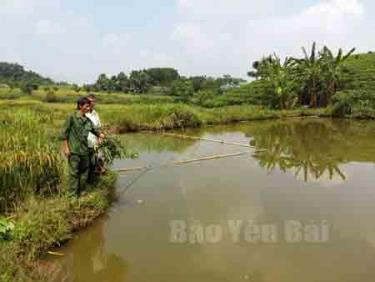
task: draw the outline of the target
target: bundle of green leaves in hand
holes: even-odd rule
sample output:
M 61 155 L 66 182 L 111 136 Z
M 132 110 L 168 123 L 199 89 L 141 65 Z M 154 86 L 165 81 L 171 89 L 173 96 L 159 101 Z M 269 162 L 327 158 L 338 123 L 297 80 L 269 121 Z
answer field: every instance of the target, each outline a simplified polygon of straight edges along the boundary
M 98 146 L 98 150 L 101 154 L 101 158 L 103 158 L 105 165 L 108 166 L 112 165 L 115 159 L 132 158 L 136 158 L 138 157 L 138 153 L 134 151 L 130 151 L 126 149 L 124 145 L 119 138 L 115 136 L 107 135 Z
M 13 222 L 8 219 L 4 217 L 0 217 L 0 240 L 5 240 L 9 239 L 11 231 L 13 230 L 15 226 Z

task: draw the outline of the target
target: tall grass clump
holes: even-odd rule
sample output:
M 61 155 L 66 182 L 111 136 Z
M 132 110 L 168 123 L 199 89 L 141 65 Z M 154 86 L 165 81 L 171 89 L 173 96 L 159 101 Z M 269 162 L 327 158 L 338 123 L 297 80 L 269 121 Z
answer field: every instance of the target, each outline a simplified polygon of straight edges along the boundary
M 164 105 L 134 105 L 130 106 L 124 105 L 118 106 L 106 105 L 98 107 L 104 120 L 110 121 L 110 127 L 116 128 L 118 132 L 123 132 L 143 130 L 162 130 L 176 128 L 198 127 L 202 124 L 198 117 L 197 112 L 194 108 L 188 105 L 178 104 L 166 104 Z
M 48 135 L 44 125 L 46 121 L 46 117 L 37 113 L 25 110 L 0 111 L 0 212 L 12 210 L 15 206 L 24 200 L 28 195 L 52 195 L 58 192 L 58 185 L 61 180 L 63 164 L 56 147 L 56 142 L 51 142 L 51 136 Z

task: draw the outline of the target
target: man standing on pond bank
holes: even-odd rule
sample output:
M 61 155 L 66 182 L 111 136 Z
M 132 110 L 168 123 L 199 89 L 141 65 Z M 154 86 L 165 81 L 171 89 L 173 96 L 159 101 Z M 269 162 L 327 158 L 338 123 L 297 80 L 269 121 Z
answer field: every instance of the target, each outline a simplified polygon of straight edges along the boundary
M 101 139 L 105 137 L 85 115 L 90 111 L 90 100 L 87 98 L 80 98 L 77 103 L 77 112 L 69 116 L 66 121 L 62 132 L 59 139 L 63 141 L 63 148 L 65 156 L 69 159 L 69 195 L 72 196 L 79 197 L 86 184 L 88 175 L 89 163 L 89 155 L 88 136 L 90 132 Z
M 90 162 L 89 166 L 88 181 L 90 184 L 94 183 L 97 175 L 104 170 L 102 163 L 102 158 L 101 153 L 98 149 L 99 143 L 99 138 L 93 134 L 94 133 L 89 132 L 88 137 L 88 142 Z M 89 118 L 96 128 L 100 130 L 101 128 L 101 124 L 99 116 L 95 109 L 96 101 L 96 97 L 92 94 L 87 96 L 90 102 L 90 111 L 85 114 L 87 118 Z

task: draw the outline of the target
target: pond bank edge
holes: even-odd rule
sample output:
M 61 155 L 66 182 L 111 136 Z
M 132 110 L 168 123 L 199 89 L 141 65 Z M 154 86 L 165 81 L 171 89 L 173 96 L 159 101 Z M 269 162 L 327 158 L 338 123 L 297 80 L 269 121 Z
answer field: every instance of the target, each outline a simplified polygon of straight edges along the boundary
M 49 255 L 48 250 L 55 247 L 59 247 L 71 239 L 76 232 L 85 228 L 92 224 L 96 219 L 105 213 L 110 206 L 114 199 L 115 185 L 117 181 L 117 172 L 109 171 L 101 179 L 98 184 L 77 200 L 71 200 L 64 196 L 46 199 L 42 198 L 35 199 L 31 199 L 15 213 L 14 217 L 17 223 L 12 235 L 12 240 L 6 242 L 0 245 L 0 281 L 8 282 L 19 281 L 53 281 L 52 276 L 59 274 L 58 265 L 45 263 L 41 259 Z

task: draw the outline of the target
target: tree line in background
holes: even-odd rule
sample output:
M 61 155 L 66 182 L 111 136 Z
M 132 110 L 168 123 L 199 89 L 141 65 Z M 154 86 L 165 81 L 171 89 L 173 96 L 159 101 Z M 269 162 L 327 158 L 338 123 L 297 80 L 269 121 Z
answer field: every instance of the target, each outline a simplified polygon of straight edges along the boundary
M 22 65 L 3 62 L 0 62 L 0 84 L 5 85 L 11 88 L 11 89 L 15 88 L 19 88 L 25 93 L 29 94 L 34 90 L 38 89 L 39 85 L 50 85 L 56 83 L 52 79 L 46 78 L 32 71 L 26 71 Z
M 172 96 L 178 101 L 200 105 L 206 107 L 217 107 L 229 105 L 246 104 L 259 105 L 274 109 L 291 109 L 296 107 L 307 106 L 312 108 L 329 106 L 334 103 L 340 105 L 344 112 L 348 112 L 353 105 L 364 105 L 371 108 L 375 108 L 375 85 L 373 85 L 374 78 L 370 74 L 375 68 L 372 63 L 375 58 L 372 54 L 363 54 L 354 56 L 356 60 L 351 59 L 354 48 L 345 54 L 341 48 L 335 53 L 325 46 L 318 51 L 314 42 L 309 52 L 303 47 L 303 57 L 289 57 L 282 59 L 275 54 L 265 57 L 253 63 L 252 68 L 247 75 L 254 79 L 249 83 L 240 78 L 236 78 L 226 75 L 216 78 L 202 75 L 189 77 L 181 76 L 175 68 L 153 68 L 131 71 L 129 75 L 121 72 L 116 75 L 108 76 L 104 73 L 99 75 L 95 83 L 80 86 L 63 82 L 56 83 L 31 71 L 25 71 L 23 67 L 16 64 L 0 63 L 0 84 L 6 84 L 11 87 L 16 87 L 29 94 L 43 84 L 49 100 L 54 101 L 54 92 L 61 86 L 67 87 L 79 93 L 80 91 L 114 93 L 125 93 L 145 95 Z M 350 64 L 345 63 L 350 60 Z
M 90 85 L 84 85 L 83 88 L 88 91 L 118 92 L 140 94 L 150 93 L 154 94 L 175 96 L 179 97 L 182 101 L 187 101 L 196 93 L 202 91 L 211 91 L 213 95 L 222 95 L 226 90 L 237 87 L 242 83 L 246 82 L 245 80 L 238 78 L 231 77 L 230 75 L 225 75 L 222 77 L 216 78 L 204 76 L 196 76 L 188 77 L 180 76 L 177 70 L 170 68 L 150 68 L 148 69 L 132 71 L 128 77 L 123 71 L 116 75 L 109 77 L 105 74 L 100 74 L 95 83 Z M 75 86 L 75 89 L 79 90 L 78 86 Z

